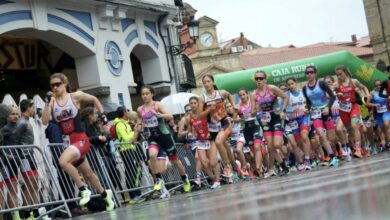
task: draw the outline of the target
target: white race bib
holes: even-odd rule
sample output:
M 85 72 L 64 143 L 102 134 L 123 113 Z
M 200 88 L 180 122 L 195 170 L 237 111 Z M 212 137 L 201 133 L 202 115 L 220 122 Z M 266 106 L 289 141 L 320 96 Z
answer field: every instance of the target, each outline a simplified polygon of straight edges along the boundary
M 340 99 L 339 103 L 339 107 L 341 111 L 346 112 L 351 112 L 352 108 L 352 104 L 353 103 L 349 102 L 342 101 Z
M 158 125 L 158 121 L 157 117 L 153 117 L 149 118 L 145 118 L 143 119 L 143 123 L 144 123 L 146 127 L 157 127 Z
M 382 105 L 376 108 L 376 109 L 378 113 L 383 113 L 387 112 L 387 106 L 386 105 Z
M 292 131 L 298 129 L 299 127 L 298 126 L 298 122 L 297 121 L 293 121 L 288 124 L 289 127 Z
M 196 140 L 195 145 L 197 148 L 197 149 L 204 150 L 209 150 L 210 148 L 210 141 L 197 141 Z
M 208 126 L 209 132 L 219 132 L 221 129 L 221 123 L 219 122 L 217 123 L 208 123 Z
M 314 119 L 320 119 L 322 117 L 322 113 L 321 109 L 312 109 L 310 112 L 311 118 Z
M 262 122 L 269 123 L 271 120 L 271 114 L 268 112 L 262 112 L 261 121 Z

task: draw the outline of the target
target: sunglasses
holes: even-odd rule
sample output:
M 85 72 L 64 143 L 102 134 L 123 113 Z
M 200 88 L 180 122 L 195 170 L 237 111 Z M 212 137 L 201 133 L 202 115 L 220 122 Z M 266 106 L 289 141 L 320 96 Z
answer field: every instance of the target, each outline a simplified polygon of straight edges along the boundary
M 61 86 L 63 82 L 58 82 L 50 84 L 50 86 L 52 89 L 57 88 Z
M 306 71 L 306 73 L 305 71 L 306 75 L 313 74 L 317 73 L 314 71 Z
M 255 80 L 258 81 L 262 81 L 266 78 L 262 77 L 255 77 Z
M 191 112 L 193 110 L 191 109 L 185 109 L 185 112 Z

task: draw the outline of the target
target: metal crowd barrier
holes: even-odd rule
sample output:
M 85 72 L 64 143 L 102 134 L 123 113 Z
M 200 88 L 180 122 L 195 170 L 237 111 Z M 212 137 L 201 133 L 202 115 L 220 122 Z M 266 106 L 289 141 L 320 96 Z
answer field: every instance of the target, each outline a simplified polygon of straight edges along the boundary
M 2 169 L 0 176 L 0 214 L 27 209 L 45 207 L 47 208 L 45 215 L 51 214 L 56 211 L 63 211 L 71 218 L 70 209 L 76 207 L 79 199 L 78 190 L 73 181 L 60 167 L 58 160 L 65 148 L 65 144 L 50 144 L 46 146 L 44 153 L 37 146 L 8 146 L 0 147 L 0 155 L 4 155 L 9 154 L 12 148 L 16 163 L 13 163 L 10 157 L 0 157 L 0 166 Z M 130 148 L 123 150 L 122 146 L 128 145 L 130 143 L 114 143 L 104 147 L 97 147 L 91 146 L 91 150 L 87 155 L 87 159 L 93 171 L 98 177 L 104 188 L 112 190 L 116 207 L 120 207 L 124 203 L 131 197 L 135 196 L 142 197 L 150 193 L 154 183 L 153 178 L 149 171 L 145 146 L 139 143 Z M 179 159 L 185 167 L 190 180 L 193 181 L 196 177 L 196 170 L 195 159 L 191 151 L 183 144 L 176 144 Z M 183 183 L 177 169 L 166 159 L 166 170 L 162 175 L 170 192 L 182 187 Z M 43 162 L 39 165 L 46 175 L 39 179 L 38 176 L 32 175 L 34 179 L 28 178 L 22 178 L 21 174 L 31 174 L 29 168 L 34 167 L 38 167 L 35 156 L 39 155 L 43 158 Z M 16 185 L 6 184 L 5 179 L 9 177 L 10 172 L 16 176 L 18 181 Z M 91 199 L 101 197 L 89 184 L 88 188 L 92 191 Z M 20 195 L 16 198 L 9 195 L 15 191 L 18 191 Z M 41 187 L 31 187 L 31 182 L 38 184 Z M 39 199 L 35 198 L 34 202 L 30 201 L 35 195 L 39 195 Z
M 56 179 L 48 159 L 39 147 L 32 145 L 19 145 L 17 146 L 0 146 L 0 166 L 1 170 L 0 175 L 0 215 L 17 211 L 37 209 L 42 207 L 46 207 L 46 212 L 39 218 L 57 211 L 64 211 L 70 218 L 71 215 L 63 193 Z M 42 163 L 38 164 L 37 161 L 38 161 L 37 156 L 43 159 Z M 47 178 L 41 176 L 40 172 L 45 173 Z M 43 186 L 50 186 L 49 188 Z

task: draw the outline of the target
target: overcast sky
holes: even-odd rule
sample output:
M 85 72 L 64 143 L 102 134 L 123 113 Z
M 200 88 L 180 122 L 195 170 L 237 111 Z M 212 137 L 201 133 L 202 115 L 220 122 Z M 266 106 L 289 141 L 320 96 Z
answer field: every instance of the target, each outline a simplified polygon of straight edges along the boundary
M 242 31 L 247 38 L 263 46 L 281 46 L 289 44 L 293 44 L 299 46 L 320 42 L 339 41 L 350 41 L 352 34 L 356 34 L 359 38 L 368 35 L 368 30 L 363 3 L 363 0 L 184 0 L 198 10 L 196 18 L 206 15 L 218 21 L 217 29 L 219 40 L 228 40 L 239 36 Z

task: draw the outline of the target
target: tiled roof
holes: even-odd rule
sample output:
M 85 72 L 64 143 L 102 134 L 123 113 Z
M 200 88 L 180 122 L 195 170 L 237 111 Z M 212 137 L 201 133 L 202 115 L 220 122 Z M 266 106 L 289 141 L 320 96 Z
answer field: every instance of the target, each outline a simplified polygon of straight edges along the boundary
M 265 66 L 282 63 L 312 57 L 345 50 L 348 51 L 357 56 L 365 56 L 374 54 L 372 48 L 364 47 L 347 46 L 339 45 L 314 45 L 316 46 L 297 48 L 260 48 L 245 52 L 240 55 L 241 62 L 244 69 L 247 69 Z

